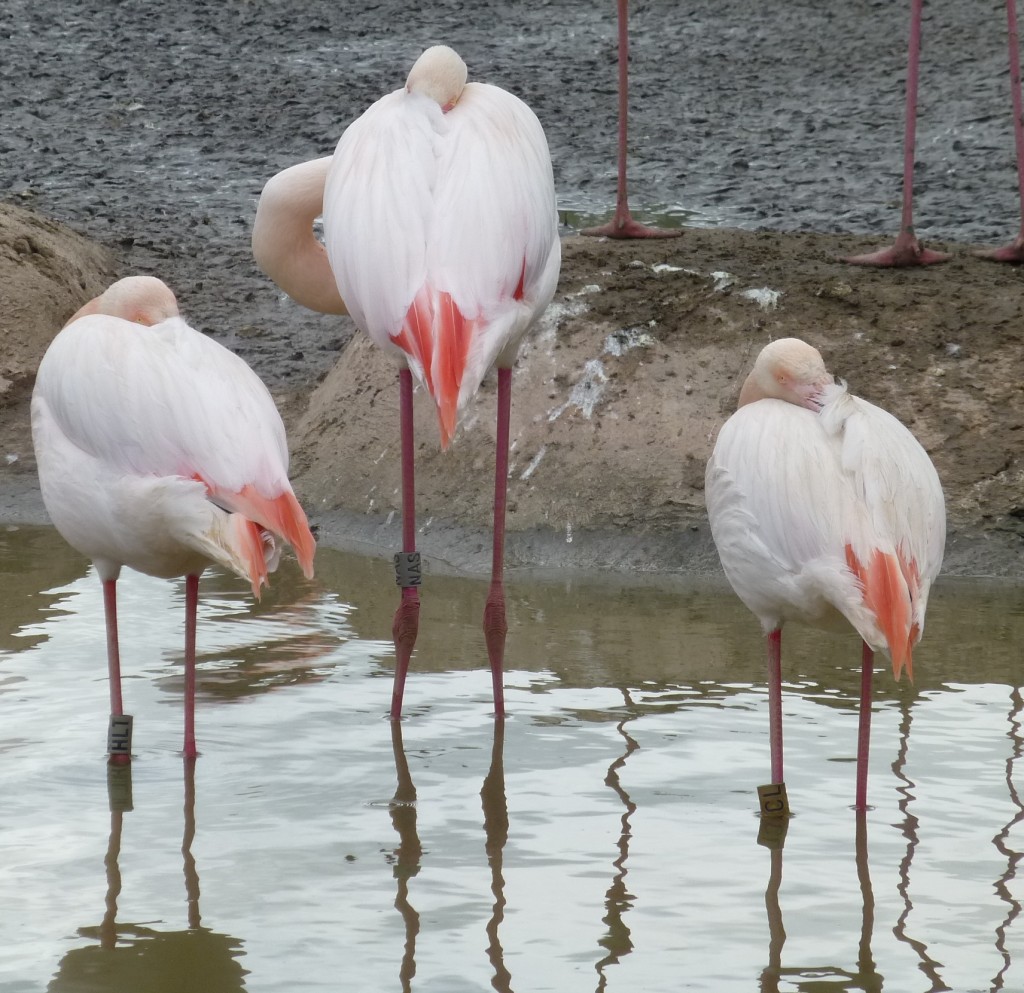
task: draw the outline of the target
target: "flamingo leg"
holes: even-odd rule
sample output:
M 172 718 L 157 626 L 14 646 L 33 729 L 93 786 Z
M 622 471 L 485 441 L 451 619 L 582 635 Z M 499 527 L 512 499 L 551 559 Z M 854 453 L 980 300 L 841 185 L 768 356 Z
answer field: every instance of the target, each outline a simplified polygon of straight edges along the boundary
M 767 635 L 769 671 L 768 676 L 771 779 L 772 784 L 784 783 L 783 756 L 782 705 L 781 678 L 781 628 L 776 628 Z
M 1021 216 L 1021 228 L 1016 240 L 1009 245 L 1001 248 L 974 252 L 976 256 L 996 261 L 1018 264 L 1024 263 L 1024 102 L 1022 102 L 1018 26 L 1016 8 L 1016 0 L 1007 0 L 1008 40 L 1009 63 L 1016 149 Z
M 508 459 L 512 369 L 498 368 L 498 381 L 493 537 L 492 579 L 485 606 L 483 626 L 492 676 L 495 716 L 500 719 L 505 716 L 503 693 L 503 663 L 507 626 L 503 579 L 504 543 L 507 495 Z
M 419 557 L 416 551 L 413 409 L 413 386 L 411 370 L 404 368 L 399 373 L 402 474 L 402 502 L 403 552 L 395 557 L 398 584 L 402 587 L 401 600 L 394 617 L 392 631 L 396 652 L 396 665 L 390 714 L 392 720 L 400 720 L 406 678 L 418 631 L 420 568 Z
M 925 249 L 921 246 L 914 232 L 912 212 L 913 190 L 913 173 L 916 137 L 917 95 L 923 0 L 912 0 L 907 72 L 901 229 L 893 246 L 887 249 L 846 258 L 846 262 L 852 264 L 885 267 L 903 267 L 930 264 L 947 260 L 950 255 Z
M 197 755 L 195 732 L 196 657 L 196 634 L 199 574 L 188 574 L 185 581 L 185 675 L 184 728 L 184 758 L 193 760 Z
M 131 717 L 124 714 L 119 649 L 116 597 L 116 579 L 106 579 L 102 583 L 105 618 L 108 665 L 108 675 L 110 699 L 110 729 L 108 733 L 108 760 L 110 764 L 120 765 L 129 763 L 131 758 Z
M 862 652 L 862 665 L 861 694 L 858 733 L 856 792 L 855 810 L 862 811 L 867 810 L 867 787 L 872 695 L 872 686 L 874 651 L 864 642 Z
M 590 236 L 603 236 L 623 239 L 677 237 L 684 233 L 679 229 L 650 228 L 632 219 L 628 204 L 626 167 L 627 155 L 628 74 L 628 0 L 617 0 L 618 38 L 618 109 L 619 115 L 618 138 L 618 167 L 617 200 L 614 216 L 609 223 L 595 228 L 584 229 L 579 233 Z

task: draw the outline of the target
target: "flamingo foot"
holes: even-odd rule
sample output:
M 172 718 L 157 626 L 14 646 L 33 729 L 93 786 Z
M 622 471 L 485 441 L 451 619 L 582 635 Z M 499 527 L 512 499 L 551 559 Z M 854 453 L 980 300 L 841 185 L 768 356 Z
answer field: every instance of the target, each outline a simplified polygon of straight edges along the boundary
M 889 248 L 870 253 L 847 257 L 843 261 L 849 264 L 880 267 L 907 267 L 928 265 L 945 261 L 952 257 L 948 254 L 933 251 L 923 247 L 911 230 L 907 229 L 899 234 L 894 244 Z
M 485 605 L 483 627 L 491 670 L 496 718 L 505 718 L 503 690 L 503 667 L 505 642 L 508 628 L 507 624 L 503 586 L 500 581 L 493 581 Z
M 979 250 L 972 252 L 974 256 L 979 258 L 1016 265 L 1024 264 L 1024 231 L 1023 231 L 1012 244 L 997 249 Z
M 418 591 L 414 586 L 402 589 L 402 599 L 395 613 L 392 630 L 396 653 L 396 667 L 390 715 L 391 720 L 400 720 L 406 678 L 417 636 L 420 605 Z
M 645 226 L 636 221 L 627 211 L 621 214 L 617 211 L 612 220 L 606 224 L 598 227 L 583 229 L 579 233 L 584 236 L 607 237 L 621 239 L 664 238 L 681 237 L 684 229 L 669 229 Z

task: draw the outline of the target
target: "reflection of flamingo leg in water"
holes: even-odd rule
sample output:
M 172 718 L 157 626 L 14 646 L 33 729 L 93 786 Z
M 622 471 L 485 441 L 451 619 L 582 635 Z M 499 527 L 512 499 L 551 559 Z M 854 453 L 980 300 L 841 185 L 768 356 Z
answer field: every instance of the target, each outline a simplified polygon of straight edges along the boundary
M 242 954 L 241 941 L 229 935 L 214 932 L 199 923 L 199 877 L 190 851 L 196 828 L 195 812 L 194 761 L 184 761 L 184 829 L 181 849 L 188 910 L 188 928 L 176 931 L 162 931 L 141 924 L 117 924 L 118 900 L 123 885 L 119 867 L 124 812 L 131 810 L 131 765 L 115 766 L 108 781 L 111 811 L 111 828 L 105 859 L 107 886 L 104 918 L 98 927 L 79 927 L 78 934 L 91 942 L 71 949 L 63 956 L 58 969 L 46 990 L 50 993 L 107 993 L 111 990 L 177 989 L 243 993 L 245 972 L 238 958 Z
M 503 867 L 503 851 L 509 835 L 509 824 L 503 767 L 504 720 L 494 721 L 494 736 L 490 766 L 480 792 L 484 817 L 485 849 L 491 872 L 491 891 L 494 898 L 491 917 L 487 926 L 488 956 L 494 971 L 492 986 L 499 993 L 511 993 L 511 976 L 505 965 L 503 949 L 500 942 L 499 929 L 504 917 L 505 905 Z
M 415 952 L 420 923 L 419 915 L 409 901 L 409 880 L 419 872 L 423 850 L 417 831 L 416 791 L 404 747 L 401 721 L 391 721 L 392 744 L 397 776 L 397 787 L 390 807 L 391 819 L 401 841 L 394 857 L 394 875 L 398 882 L 395 904 L 405 923 L 406 940 L 400 973 L 401 989 L 408 992 L 416 972 Z M 491 986 L 499 993 L 511 993 L 511 976 L 504 964 L 504 955 L 499 936 L 505 905 L 503 867 L 503 851 L 509 834 L 509 825 L 503 766 L 504 720 L 498 719 L 495 723 L 490 766 L 480 791 L 484 818 L 485 850 L 491 871 L 491 889 L 494 899 L 492 913 L 487 925 L 488 957 L 494 970 Z
M 901 829 L 907 840 L 907 848 L 899 867 L 899 882 L 897 890 L 904 902 L 904 907 L 893 930 L 895 937 L 912 948 L 920 960 L 919 969 L 932 983 L 932 991 L 949 989 L 940 976 L 941 964 L 931 957 L 926 943 L 907 934 L 906 924 L 913 907 L 910 895 L 910 870 L 919 840 L 917 831 L 919 820 L 910 810 L 910 804 L 915 798 L 913 791 L 915 785 L 905 774 L 912 720 L 910 705 L 906 692 L 900 695 L 901 724 L 899 729 L 900 743 L 899 752 L 892 765 L 893 774 L 904 784 L 896 789 L 900 795 L 899 808 L 904 817 Z
M 780 898 L 783 870 L 783 845 L 773 846 L 770 851 L 770 872 L 765 894 L 765 903 L 769 929 L 768 963 L 760 975 L 760 989 L 765 993 L 777 993 L 781 979 L 785 977 L 799 977 L 812 972 L 817 983 L 832 976 L 843 981 L 833 988 L 845 990 L 862 990 L 868 993 L 879 993 L 883 988 L 883 978 L 877 971 L 871 950 L 874 919 L 874 900 L 869 871 L 866 812 L 860 809 L 856 813 L 856 829 L 855 852 L 857 874 L 862 901 L 862 925 L 856 971 L 845 970 L 838 967 L 814 965 L 782 968 L 782 952 L 787 937 L 784 926 Z
M 1024 709 L 1024 700 L 1019 687 L 1012 687 L 1010 694 L 1012 707 L 1008 719 L 1010 730 L 1006 733 L 1011 743 L 1011 752 L 1006 761 L 1006 779 L 1008 795 L 1016 813 L 993 839 L 994 846 L 1007 860 L 1006 869 L 994 885 L 995 892 L 1008 906 L 1007 915 L 996 929 L 996 948 L 1003 960 L 1003 965 L 991 983 L 992 990 L 1004 989 L 1005 976 L 1011 965 L 1011 957 L 1006 945 L 1006 936 L 1021 911 L 1021 903 L 1013 895 L 1009 885 L 1016 877 L 1017 868 L 1024 854 L 1010 848 L 1007 843 L 1018 825 L 1024 822 L 1024 805 L 1014 782 L 1014 763 L 1024 755 L 1024 740 L 1021 735 L 1021 714 Z
M 409 879 L 418 874 L 423 851 L 417 831 L 416 789 L 412 779 L 402 737 L 401 721 L 391 721 L 392 744 L 397 778 L 396 790 L 389 808 L 392 822 L 399 837 L 399 847 L 395 852 L 393 871 L 398 886 L 394 905 L 402 916 L 405 926 L 406 937 L 400 973 L 401 988 L 405 992 L 411 990 L 411 982 L 415 972 L 415 952 L 420 923 L 419 915 L 409 901 Z
M 601 993 L 607 986 L 607 966 L 616 964 L 633 950 L 631 931 L 623 917 L 632 907 L 634 896 L 629 892 L 625 882 L 631 835 L 631 818 L 638 807 L 621 784 L 619 773 L 632 753 L 640 747 L 638 742 L 626 732 L 625 725 L 641 716 L 627 689 L 620 687 L 628 713 L 616 724 L 616 729 L 626 742 L 625 750 L 609 767 L 605 782 L 616 794 L 625 808 L 621 818 L 621 830 L 617 846 L 619 854 L 613 863 L 616 872 L 605 896 L 607 913 L 603 920 L 609 931 L 598 943 L 607 950 L 607 955 L 594 966 L 600 976 L 597 991 Z

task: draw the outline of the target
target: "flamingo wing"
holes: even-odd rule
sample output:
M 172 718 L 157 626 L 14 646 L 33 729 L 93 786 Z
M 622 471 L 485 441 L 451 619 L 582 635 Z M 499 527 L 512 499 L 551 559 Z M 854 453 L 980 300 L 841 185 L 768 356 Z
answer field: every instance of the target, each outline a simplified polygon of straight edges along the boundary
M 847 616 L 858 608 L 859 592 L 845 564 L 843 532 L 853 513 L 852 492 L 839 464 L 837 447 L 826 436 L 813 412 L 783 401 L 767 399 L 741 407 L 723 424 L 707 467 L 705 495 L 713 535 L 725 572 L 738 596 L 758 616 L 767 632 L 791 618 L 814 623 L 825 618 L 831 605 Z
M 842 432 L 841 463 L 852 480 L 855 493 L 868 515 L 870 532 L 889 541 L 930 585 L 938 574 L 943 558 L 945 539 L 945 503 L 940 481 L 931 459 L 911 432 L 894 416 L 858 397 L 840 395 L 836 404 L 826 404 L 822 413 L 825 430 Z
M 324 195 L 325 242 L 338 285 L 356 323 L 379 344 L 397 347 L 438 402 L 444 440 L 451 436 L 457 412 L 476 391 L 485 373 L 497 361 L 510 365 L 520 338 L 554 296 L 560 260 L 553 177 L 544 131 L 533 112 L 519 99 L 494 85 L 468 83 L 455 107 L 446 113 L 429 97 L 399 90 L 381 99 L 346 131 L 338 145 Z
M 823 428 L 841 438 L 841 462 L 851 482 L 857 504 L 863 511 L 861 530 L 848 536 L 846 553 L 849 565 L 865 589 L 865 598 L 887 640 L 897 677 L 905 664 L 911 667 L 911 649 L 922 637 L 929 590 L 941 567 L 945 540 L 945 505 L 940 481 L 930 458 L 911 432 L 891 414 L 836 387 L 822 409 Z
M 96 315 L 78 319 L 58 334 L 40 365 L 36 391 L 55 427 L 72 446 L 103 464 L 109 472 L 142 477 L 174 477 L 202 481 L 215 504 L 248 517 L 287 539 L 296 549 L 305 570 L 310 572 L 314 542 L 287 478 L 288 454 L 284 426 L 267 388 L 243 360 L 176 317 L 147 328 L 115 317 Z

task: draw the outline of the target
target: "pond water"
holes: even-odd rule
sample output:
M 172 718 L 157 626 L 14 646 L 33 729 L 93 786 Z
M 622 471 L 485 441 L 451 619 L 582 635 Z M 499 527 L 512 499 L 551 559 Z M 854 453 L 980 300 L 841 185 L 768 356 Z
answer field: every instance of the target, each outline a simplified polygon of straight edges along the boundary
M 22 528 L 0 533 L 0 887 L 0 989 L 7 993 L 298 991 L 629 991 L 1021 990 L 1024 986 L 1022 750 L 1024 589 L 981 582 L 939 582 L 911 685 L 882 670 L 876 681 L 869 812 L 859 819 L 852 810 L 860 648 L 855 638 L 788 628 L 783 643 L 788 790 L 794 813 L 783 838 L 761 831 L 755 789 L 769 777 L 763 647 L 757 623 L 723 586 L 570 579 L 511 580 L 506 722 L 493 721 L 480 618 L 486 588 L 482 582 L 429 575 L 403 722 L 386 721 L 393 655 L 387 632 L 397 595 L 388 563 L 322 550 L 313 583 L 286 562 L 262 604 L 253 607 L 243 582 L 212 574 L 200 585 L 198 730 L 200 755 L 194 769 L 181 760 L 182 585 L 124 573 L 119 601 L 126 704 L 136 718 L 133 767 L 109 773 L 104 758 L 108 698 L 99 581 L 50 529 Z

